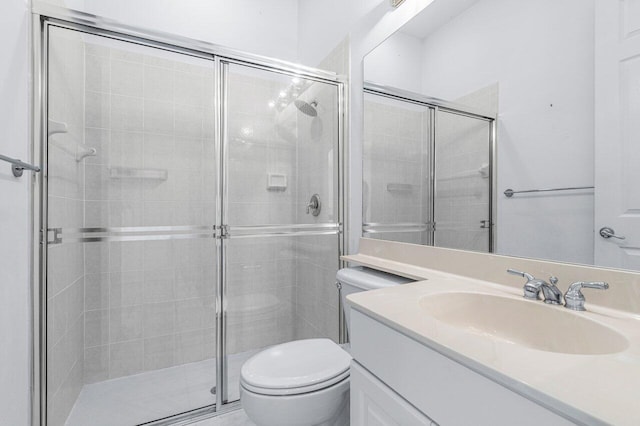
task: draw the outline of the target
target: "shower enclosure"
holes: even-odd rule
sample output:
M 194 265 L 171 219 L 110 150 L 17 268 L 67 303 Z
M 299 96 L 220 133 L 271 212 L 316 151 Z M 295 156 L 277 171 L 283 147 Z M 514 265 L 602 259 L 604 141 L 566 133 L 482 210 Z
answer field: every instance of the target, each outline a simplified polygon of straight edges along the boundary
M 404 91 L 368 83 L 365 87 L 364 105 L 363 190 L 363 233 L 366 237 L 460 249 L 493 252 L 493 167 L 495 118 L 486 112 Z
M 341 179 L 342 83 L 328 73 L 172 45 L 57 20 L 42 19 L 42 140 L 39 148 L 44 172 L 41 187 L 40 354 L 41 425 L 136 425 L 223 410 L 239 399 L 239 370 L 244 360 L 265 346 L 302 338 L 328 337 L 338 341 L 338 297 L 334 282 L 342 247 L 341 224 Z

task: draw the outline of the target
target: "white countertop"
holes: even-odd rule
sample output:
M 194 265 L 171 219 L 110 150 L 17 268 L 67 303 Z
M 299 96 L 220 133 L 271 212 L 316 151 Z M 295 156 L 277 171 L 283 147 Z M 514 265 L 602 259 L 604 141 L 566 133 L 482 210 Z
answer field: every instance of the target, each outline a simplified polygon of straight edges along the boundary
M 421 298 L 439 293 L 466 292 L 494 295 L 523 300 L 521 291 L 511 287 L 437 271 L 360 255 L 343 257 L 345 259 L 401 275 L 428 280 L 347 296 L 352 307 L 518 393 L 579 423 L 590 424 L 640 425 L 640 319 L 635 315 L 611 309 L 595 307 L 586 312 L 572 312 L 573 315 L 583 316 L 617 331 L 627 339 L 630 345 L 619 353 L 592 355 L 580 355 L 537 350 L 466 328 L 453 326 L 428 315 L 419 303 Z M 552 333 L 555 330 L 536 330 L 536 318 L 531 318 L 528 324 L 532 331 Z M 538 303 L 549 309 L 566 309 L 559 306 L 544 306 L 543 301 L 528 301 L 524 303 Z

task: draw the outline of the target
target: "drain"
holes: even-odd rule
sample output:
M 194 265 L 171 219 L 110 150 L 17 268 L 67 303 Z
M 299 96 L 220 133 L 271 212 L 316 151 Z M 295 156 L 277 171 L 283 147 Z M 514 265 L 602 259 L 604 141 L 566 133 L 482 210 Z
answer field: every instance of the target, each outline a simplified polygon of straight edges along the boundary
M 214 395 L 216 394 L 216 386 L 214 386 L 210 389 L 210 393 Z

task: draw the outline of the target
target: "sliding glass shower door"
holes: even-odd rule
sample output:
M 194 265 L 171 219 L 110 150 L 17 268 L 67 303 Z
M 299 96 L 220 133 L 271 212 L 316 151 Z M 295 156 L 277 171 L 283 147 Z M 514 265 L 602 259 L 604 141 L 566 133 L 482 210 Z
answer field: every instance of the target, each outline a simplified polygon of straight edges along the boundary
M 216 160 L 213 123 L 214 61 L 51 26 L 48 35 L 48 107 L 47 172 L 49 244 L 47 270 L 47 408 L 49 425 L 112 425 L 139 424 L 215 403 L 215 396 L 209 392 L 215 383 L 216 329 L 215 325 L 216 241 L 213 237 L 216 217 Z
M 223 205 L 225 278 L 223 299 L 226 307 L 224 354 L 227 368 L 228 390 L 222 397 L 227 401 L 239 400 L 239 373 L 242 362 L 262 348 L 275 344 L 308 337 L 329 337 L 338 340 L 338 295 L 334 283 L 339 260 L 338 149 L 338 86 L 305 78 L 234 63 L 224 63 L 223 68 L 223 103 L 229 106 L 224 118 L 225 198 L 227 202 Z
M 434 235 L 434 245 L 440 247 L 453 248 L 486 252 L 490 252 L 491 208 L 491 135 L 492 123 L 488 120 L 448 111 L 437 110 L 436 117 L 435 157 L 436 161 L 435 173 L 434 218 L 436 225 Z
M 432 208 L 431 173 L 433 156 L 431 152 L 431 124 L 433 109 L 418 103 L 365 93 L 364 98 L 363 194 L 363 232 L 365 237 L 382 239 L 417 244 L 432 244 Z
M 47 426 L 127 426 L 154 422 L 183 413 L 210 412 L 239 398 L 239 369 L 245 359 L 265 346 L 307 337 L 328 337 L 338 341 L 338 295 L 335 283 L 341 245 L 339 191 L 340 83 L 126 37 L 86 33 L 86 28 L 51 24 L 45 27 L 46 136 L 43 141 L 43 252 L 43 330 L 44 366 L 42 403 Z

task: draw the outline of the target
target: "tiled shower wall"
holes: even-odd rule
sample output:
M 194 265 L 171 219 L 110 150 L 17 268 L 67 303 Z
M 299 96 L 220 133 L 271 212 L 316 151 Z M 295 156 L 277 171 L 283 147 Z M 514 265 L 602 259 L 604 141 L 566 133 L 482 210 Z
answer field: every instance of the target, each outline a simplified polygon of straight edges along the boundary
M 333 176 L 338 166 L 337 152 L 332 142 L 336 136 L 332 130 L 336 128 L 337 113 L 330 107 L 336 104 L 335 92 L 325 89 L 312 87 L 307 97 L 315 99 L 318 103 L 319 116 L 312 118 L 299 114 L 298 125 L 298 145 L 297 162 L 299 181 L 295 206 L 297 223 L 316 223 L 339 222 L 337 201 L 338 187 L 336 180 Z M 314 337 L 330 337 L 337 341 L 338 337 L 338 293 L 335 284 L 335 277 L 338 267 L 338 235 L 320 235 L 316 236 L 297 237 L 295 248 L 296 257 L 295 280 L 297 289 L 296 306 L 295 337 L 299 339 Z M 306 207 L 312 194 L 319 194 L 322 205 L 320 213 L 317 217 L 307 213 Z M 323 132 L 316 130 L 320 121 Z
M 231 225 L 280 225 L 296 223 L 296 192 L 300 177 L 296 166 L 298 143 L 297 114 L 292 104 L 282 110 L 270 103 L 279 100 L 279 93 L 291 85 L 291 79 L 269 72 L 253 70 L 231 65 L 228 76 L 228 164 L 229 182 L 227 222 Z M 295 327 L 294 308 L 297 293 L 296 272 L 296 237 L 251 237 L 226 240 L 227 252 L 227 301 L 228 337 L 227 352 L 232 354 L 293 340 Z M 268 175 L 283 175 L 286 180 L 285 188 L 268 188 Z
M 489 172 L 491 123 L 487 121 L 440 111 L 437 114 L 438 125 L 436 132 L 436 171 L 435 218 L 437 226 L 434 244 L 439 247 L 453 248 L 489 252 L 489 229 L 482 226 L 481 221 L 489 220 L 490 187 Z M 498 84 L 493 84 L 460 98 L 456 102 L 494 115 L 498 115 Z
M 335 143 L 338 113 L 335 107 L 338 103 L 336 91 L 319 84 L 310 87 L 301 97 L 308 102 L 315 99 L 318 103 L 318 117 L 312 118 L 298 114 L 298 166 L 301 170 L 298 175 L 305 177 L 299 184 L 297 199 L 297 214 L 299 223 L 339 222 L 338 197 L 339 186 L 335 176 L 339 166 Z M 334 235 L 297 238 L 296 243 L 296 280 L 297 290 L 295 308 L 295 339 L 322 337 L 328 337 L 338 342 L 339 327 L 338 292 L 336 285 L 336 275 L 339 265 L 338 237 Z M 344 39 L 320 64 L 319 68 L 329 70 L 341 75 L 348 75 L 348 39 Z M 323 203 L 323 209 L 318 217 L 306 214 L 306 205 L 313 193 L 318 193 Z
M 429 131 L 429 113 L 426 108 L 407 105 L 372 96 L 365 96 L 363 164 L 363 214 L 365 223 L 425 223 L 427 219 L 427 211 L 429 199 L 429 155 L 428 151 Z M 400 233 L 365 234 L 366 237 L 390 239 L 397 241 L 421 244 L 426 243 L 426 232 L 406 232 Z
M 97 156 L 86 158 L 85 226 L 133 227 L 199 225 L 213 225 L 215 210 L 215 172 L 213 118 L 213 67 L 204 61 L 177 59 L 169 54 L 149 55 L 150 50 L 123 49 L 90 41 L 85 46 L 86 145 L 97 148 Z M 85 384 L 213 357 L 215 353 L 215 244 L 213 240 L 187 239 L 175 240 L 85 243 Z M 126 177 L 127 173 L 151 173 L 157 176 L 145 178 Z
M 49 118 L 54 121 L 67 123 L 68 132 L 51 135 L 48 153 L 48 200 L 49 228 L 79 228 L 83 227 L 84 177 L 84 165 L 76 160 L 76 150 L 83 144 L 84 114 L 83 96 L 84 66 L 84 47 L 79 35 L 53 33 L 51 38 L 55 40 L 49 53 L 50 65 Z M 48 407 L 50 424 L 56 426 L 64 423 L 83 385 L 84 355 L 84 250 L 81 244 L 50 245 L 48 254 L 47 293 L 47 356 L 54 367 L 48 369 L 47 385 Z
M 434 246 L 488 252 L 489 248 L 489 228 L 482 225 L 482 221 L 489 221 L 490 186 L 489 175 L 489 155 L 490 123 L 486 121 L 438 111 L 438 126 L 436 132 L 436 187 L 434 215 L 436 226 Z

